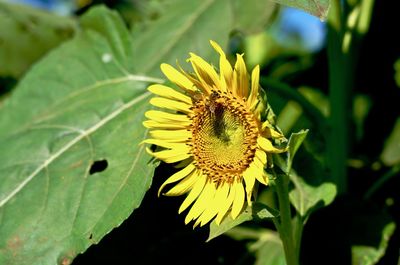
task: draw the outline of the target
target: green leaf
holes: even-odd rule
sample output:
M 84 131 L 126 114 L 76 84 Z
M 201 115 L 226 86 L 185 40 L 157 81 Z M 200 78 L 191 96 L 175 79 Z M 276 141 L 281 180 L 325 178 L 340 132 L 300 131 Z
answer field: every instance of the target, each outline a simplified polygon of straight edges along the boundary
M 297 133 L 293 133 L 289 139 L 289 150 L 286 165 L 289 173 L 290 179 L 294 186 L 294 187 L 289 193 L 289 198 L 292 204 L 300 215 L 305 219 L 314 210 L 320 207 L 330 204 L 336 196 L 336 187 L 334 184 L 327 182 L 326 176 L 327 176 L 320 161 L 316 160 L 312 153 L 304 152 L 300 152 L 298 158 L 300 166 L 301 174 L 297 174 L 295 170 L 291 170 L 294 155 L 296 154 L 301 144 L 304 140 L 308 132 L 309 131 L 304 131 Z
M 148 107 L 149 94 L 145 89 L 148 84 L 156 80 L 144 75 L 134 75 L 130 34 L 117 14 L 109 11 L 102 6 L 91 11 L 82 18 L 82 31 L 73 39 L 50 53 L 27 74 L 1 109 L 0 116 L 0 151 L 1 167 L 0 176 L 0 264 L 69 264 L 75 256 L 97 242 L 112 229 L 122 223 L 140 203 L 151 182 L 153 167 L 148 165 L 149 158 L 145 154 L 145 147 L 137 144 L 146 137 L 147 132 L 142 125 L 143 116 Z
M 223 234 L 233 228 L 247 221 L 253 220 L 262 220 L 279 216 L 279 212 L 271 208 L 266 205 L 256 202 L 252 206 L 248 206 L 236 219 L 232 219 L 230 215 L 226 216 L 222 222 L 218 226 L 215 221 L 211 222 L 210 227 L 209 238 L 208 236 L 207 242 Z
M 76 29 L 76 21 L 71 18 L 58 16 L 22 5 L 19 5 L 0 2 L 0 63 L 0 76 L 9 76 L 17 78 L 21 76 L 32 64 L 40 58 L 48 51 L 57 46 L 64 41 L 72 37 Z
M 263 1 L 252 0 L 251 5 L 245 0 L 173 0 L 164 3 L 164 11 L 158 19 L 144 26 L 142 31 L 138 30 L 132 31 L 135 41 L 134 49 L 136 52 L 135 57 L 141 67 L 138 71 L 148 73 L 155 76 L 161 76 L 159 69 L 160 63 L 166 63 L 175 64 L 177 60 L 185 70 L 188 65 L 183 63 L 188 57 L 188 52 L 193 52 L 202 56 L 217 65 L 217 55 L 210 46 L 208 41 L 213 40 L 219 43 L 224 50 L 228 45 L 228 38 L 231 31 L 235 29 L 253 32 L 258 30 L 270 20 L 272 12 L 275 8 L 273 4 Z M 244 12 L 243 9 L 251 11 L 251 13 Z
M 308 130 L 303 130 L 296 133 L 292 133 L 289 139 L 288 143 L 288 147 L 289 149 L 287 153 L 287 157 L 286 164 L 285 172 L 290 172 L 292 165 L 294 157 L 297 151 L 303 142 L 306 137 L 308 133 Z
M 245 227 L 236 227 L 228 232 L 227 231 L 227 235 L 236 240 L 241 240 L 252 241 L 248 246 L 249 251 L 255 254 L 256 258 L 255 264 L 260 265 L 286 265 L 285 257 L 283 248 L 281 240 L 278 233 L 274 231 L 267 229 L 256 229 Z
M 352 264 L 355 265 L 363 264 L 364 265 L 372 265 L 377 264 L 380 259 L 384 256 L 390 238 L 394 232 L 396 226 L 395 223 L 391 223 L 383 228 L 382 234 L 381 241 L 378 247 L 370 246 L 357 245 L 352 247 Z
M 188 57 L 188 52 L 194 52 L 200 55 L 204 58 L 212 59 L 217 59 L 217 54 L 213 51 L 208 42 L 210 39 L 217 41 L 224 49 L 227 45 L 229 33 L 232 28 L 233 23 L 233 19 L 230 0 L 195 0 L 191 1 L 181 0 L 169 0 L 161 17 L 146 27 L 144 32 L 134 32 L 134 37 L 135 41 L 134 48 L 136 52 L 134 56 L 140 67 L 139 72 L 147 72 L 156 76 L 161 76 L 162 74 L 159 69 L 160 63 L 167 63 L 174 64 L 178 60 L 185 69 L 187 65 L 183 63 Z
M 397 119 L 393 129 L 390 135 L 387 139 L 383 150 L 381 154 L 381 159 L 385 165 L 390 166 L 392 166 L 400 163 L 400 118 L 398 119 Z
M 395 72 L 395 76 L 394 76 L 397 86 L 400 87 L 400 59 L 399 59 L 395 62 L 394 66 Z
M 329 205 L 334 199 L 336 195 L 336 186 L 331 183 L 323 183 L 316 186 L 306 183 L 303 179 L 292 172 L 290 178 L 293 183 L 295 188 L 289 192 L 289 197 L 291 202 L 299 214 L 303 217 L 307 217 L 311 212 L 311 211 L 321 207 Z
M 389 217 L 384 212 L 380 213 L 373 213 L 370 212 L 357 215 L 353 221 L 352 236 L 354 241 L 351 248 L 352 258 L 352 265 L 373 265 L 378 263 L 380 259 L 384 256 L 390 240 L 396 228 L 395 222 L 391 221 Z
M 265 26 L 270 23 L 277 11 L 279 6 L 274 3 L 270 1 L 248 0 L 247 1 L 241 0 L 232 0 L 235 17 L 234 21 L 235 25 L 234 28 L 242 32 L 249 33 L 256 33 L 265 30 Z
M 282 243 L 280 239 L 278 233 L 273 235 L 270 233 L 263 236 L 259 242 L 256 250 L 256 260 L 255 265 L 286 265 L 286 262 Z
M 7 151 L 0 154 L 2 160 L 0 175 L 0 264 L 43 264 L 70 263 L 72 259 L 121 223 L 140 203 L 151 182 L 153 167 L 148 165 L 149 158 L 145 154 L 143 145 L 138 145 L 146 136 L 147 132 L 142 125 L 144 113 L 149 107 L 148 100 L 150 96 L 145 89 L 149 83 L 164 81 L 151 76 L 162 76 L 158 66 L 162 62 L 174 63 L 176 58 L 186 58 L 188 50 L 197 52 L 207 60 L 215 55 L 208 43 L 208 39 L 214 39 L 225 47 L 234 22 L 229 0 L 188 1 L 176 0 L 181 6 L 172 5 L 165 16 L 150 25 L 139 35 L 129 33 L 118 15 L 101 7 L 93 9 L 80 20 L 81 29 L 74 38 L 50 53 L 27 73 L 14 92 L 4 103 L 0 111 L 0 149 Z
M 325 20 L 327 17 L 330 5 L 330 0 L 271 0 L 274 2 L 285 5 L 291 7 L 297 8 L 305 11 L 313 15 L 318 17 L 322 20 Z

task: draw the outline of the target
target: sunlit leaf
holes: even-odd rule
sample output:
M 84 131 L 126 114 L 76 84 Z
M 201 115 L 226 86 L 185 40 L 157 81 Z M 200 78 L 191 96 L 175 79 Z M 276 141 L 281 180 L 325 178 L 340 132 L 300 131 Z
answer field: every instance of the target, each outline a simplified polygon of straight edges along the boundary
M 21 5 L 11 4 L 0 1 L 0 76 L 9 76 L 17 78 L 21 76 L 32 64 L 40 58 L 48 51 L 55 47 L 67 39 L 71 38 L 77 28 L 76 21 L 71 18 L 66 17 L 62 17 Z
M 204 58 L 217 58 L 216 54 L 209 45 L 208 40 L 212 39 L 216 41 L 223 47 L 227 47 L 228 38 L 228 34 L 232 27 L 233 23 L 232 8 L 229 4 L 230 0 L 208 0 L 204 1 L 200 0 L 189 1 L 183 0 L 175 0 L 167 2 L 162 16 L 158 19 L 146 27 L 144 31 L 136 31 L 132 34 L 135 40 L 134 47 L 135 52 L 134 56 L 138 64 L 138 71 L 160 76 L 162 75 L 159 69 L 160 63 L 168 63 L 173 64 L 177 61 L 185 68 L 189 52 L 194 52 L 200 54 Z
M 310 211 L 320 207 L 329 205 L 332 202 L 336 195 L 336 186 L 331 183 L 322 183 L 317 186 L 313 186 L 307 183 L 293 172 L 291 175 L 291 180 L 294 185 L 294 189 L 290 191 L 289 196 L 291 202 L 301 216 L 304 217 L 308 215 Z
M 146 135 L 147 131 L 142 127 L 143 113 L 148 107 L 149 93 L 144 90 L 148 84 L 157 80 L 147 76 L 134 74 L 130 35 L 117 14 L 100 7 L 93 10 L 81 19 L 82 31 L 76 37 L 51 53 L 31 70 L 20 83 L 10 98 L 5 102 L 0 114 L 0 155 L 1 163 L 0 178 L 0 264 L 69 264 L 74 257 L 99 240 L 112 229 L 120 224 L 140 203 L 151 182 L 153 167 L 146 163 L 150 160 L 145 154 L 144 145 L 137 145 Z
M 296 8 L 301 9 L 311 14 L 320 18 L 322 20 L 326 20 L 330 5 L 330 0 L 271 0 L 274 2 L 285 5 L 287 6 Z
M 250 33 L 254 33 L 259 32 L 265 30 L 265 26 L 271 21 L 279 6 L 274 3 L 270 1 L 248 0 L 247 1 L 241 0 L 232 0 L 234 11 L 234 24 L 235 22 L 234 28 L 242 32 Z
M 185 63 L 189 52 L 194 52 L 213 62 L 214 65 L 218 65 L 217 54 L 212 50 L 208 44 L 208 40 L 213 40 L 219 43 L 225 49 L 227 48 L 229 33 L 235 29 L 250 32 L 258 30 L 269 21 L 271 15 L 275 8 L 273 4 L 263 1 L 252 0 L 250 5 L 249 1 L 241 0 L 172 0 L 164 3 L 164 9 L 159 19 L 145 26 L 142 31 L 136 29 L 133 33 L 135 41 L 134 50 L 137 51 L 135 57 L 140 67 L 137 71 L 149 73 L 153 75 L 161 75 L 159 68 L 160 63 L 164 62 L 174 64 L 178 61 L 183 68 L 188 67 Z M 250 10 L 246 13 L 244 10 Z

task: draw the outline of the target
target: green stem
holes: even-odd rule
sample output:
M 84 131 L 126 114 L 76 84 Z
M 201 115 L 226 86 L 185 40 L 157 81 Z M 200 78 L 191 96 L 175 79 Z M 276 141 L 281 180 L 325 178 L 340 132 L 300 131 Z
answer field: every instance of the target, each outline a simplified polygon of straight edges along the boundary
M 328 35 L 329 86 L 329 94 L 331 108 L 330 123 L 331 131 L 329 135 L 328 144 L 330 167 L 333 180 L 337 186 L 338 194 L 347 192 L 347 168 L 346 163 L 348 156 L 350 117 L 349 113 L 352 111 L 352 89 L 354 85 L 355 66 L 357 59 L 359 47 L 363 36 L 368 30 L 371 18 L 374 2 L 373 0 L 364 0 L 360 1 L 359 5 L 352 7 L 339 0 L 332 0 L 329 20 Z
M 295 218 L 294 229 L 294 237 L 295 241 L 294 243 L 296 252 L 296 256 L 299 261 L 300 255 L 301 243 L 303 230 L 304 226 L 304 222 L 302 217 L 298 214 Z
M 342 14 L 340 1 L 336 0 L 332 2 L 331 16 L 329 20 L 328 37 L 328 50 L 329 72 L 329 94 L 331 110 L 330 121 L 330 125 L 331 131 L 328 140 L 328 144 L 330 167 L 333 180 L 336 184 L 338 189 L 338 193 L 344 193 L 347 189 L 347 167 L 346 169 L 348 138 L 349 118 L 351 111 L 351 105 L 350 96 L 352 88 L 352 79 L 353 71 L 351 58 L 342 51 L 342 42 L 344 34 L 345 23 L 343 21 L 341 15 Z
M 278 176 L 274 173 L 276 176 L 275 183 L 276 191 L 278 196 L 280 215 L 280 224 L 276 227 L 279 233 L 283 244 L 285 255 L 287 265 L 298 265 L 299 263 L 294 242 L 294 237 L 291 217 L 289 196 L 288 187 L 288 175 L 284 174 Z

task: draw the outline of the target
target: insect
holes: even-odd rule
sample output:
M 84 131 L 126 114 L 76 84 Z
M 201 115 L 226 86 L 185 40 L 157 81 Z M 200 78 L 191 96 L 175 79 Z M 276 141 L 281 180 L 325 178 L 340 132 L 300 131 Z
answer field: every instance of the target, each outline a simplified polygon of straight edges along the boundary
M 221 101 L 222 99 L 218 97 L 220 96 L 214 90 L 209 97 L 209 101 L 207 107 L 210 114 L 211 121 L 213 126 L 214 133 L 217 137 L 226 142 L 230 141 L 229 140 L 229 137 L 226 132 L 226 122 L 224 118 L 224 107 Z

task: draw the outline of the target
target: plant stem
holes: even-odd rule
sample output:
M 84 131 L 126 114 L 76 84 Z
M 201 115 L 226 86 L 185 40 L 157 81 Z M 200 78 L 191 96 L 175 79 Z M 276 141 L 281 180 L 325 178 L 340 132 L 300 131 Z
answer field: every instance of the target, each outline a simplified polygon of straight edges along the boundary
M 288 175 L 284 174 L 278 176 L 274 173 L 276 177 L 275 182 L 276 191 L 278 196 L 280 215 L 280 223 L 277 229 L 280 235 L 283 244 L 286 261 L 287 265 L 297 265 L 299 264 L 295 246 L 294 241 L 294 237 L 291 217 L 289 196 L 288 187 L 288 181 L 289 183 Z
M 347 156 L 349 117 L 351 103 L 350 102 L 350 94 L 352 90 L 352 62 L 347 54 L 343 52 L 342 47 L 345 25 L 345 21 L 343 21 L 343 14 L 340 1 L 334 0 L 332 4 L 331 16 L 329 17 L 328 38 L 329 83 L 329 94 L 331 110 L 330 121 L 331 131 L 328 140 L 328 144 L 330 167 L 333 180 L 337 186 L 338 194 L 346 192 L 347 188 L 347 170 L 346 166 Z
M 328 50 L 329 72 L 329 94 L 331 110 L 330 121 L 331 134 L 329 134 L 328 145 L 330 166 L 333 180 L 337 186 L 338 194 L 346 193 L 347 189 L 347 168 L 346 163 L 348 156 L 350 117 L 352 106 L 352 92 L 354 84 L 355 67 L 358 55 L 358 49 L 364 35 L 368 30 L 374 5 L 374 0 L 361 0 L 358 6 L 352 7 L 339 0 L 332 0 L 328 28 Z
M 302 217 L 299 214 L 295 216 L 294 229 L 294 238 L 295 240 L 294 245 L 295 247 L 297 260 L 299 260 L 300 256 L 301 242 L 304 225 L 305 222 L 304 221 Z

